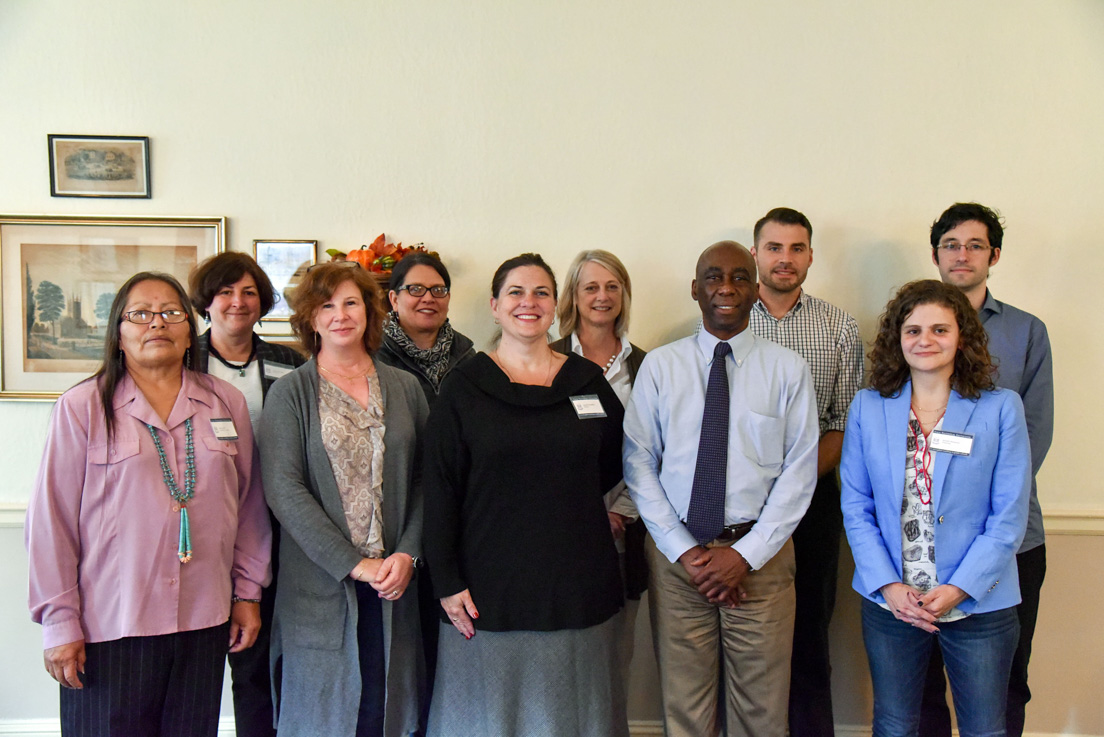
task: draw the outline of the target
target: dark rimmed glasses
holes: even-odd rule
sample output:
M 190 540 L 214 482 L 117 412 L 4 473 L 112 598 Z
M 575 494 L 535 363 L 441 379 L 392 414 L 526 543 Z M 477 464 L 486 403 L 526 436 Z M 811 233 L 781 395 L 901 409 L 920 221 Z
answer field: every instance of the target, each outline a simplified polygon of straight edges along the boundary
M 428 287 L 420 284 L 406 284 L 394 290 L 397 293 L 405 290 L 413 297 L 418 298 L 423 297 L 428 291 L 434 298 L 444 298 L 450 293 L 450 287 L 443 285 L 436 285 L 432 287 Z
M 182 310 L 171 309 L 158 312 L 146 310 L 135 310 L 124 313 L 121 318 L 136 324 L 144 325 L 152 323 L 155 317 L 160 315 L 166 324 L 178 324 L 187 321 L 188 317 L 186 312 Z

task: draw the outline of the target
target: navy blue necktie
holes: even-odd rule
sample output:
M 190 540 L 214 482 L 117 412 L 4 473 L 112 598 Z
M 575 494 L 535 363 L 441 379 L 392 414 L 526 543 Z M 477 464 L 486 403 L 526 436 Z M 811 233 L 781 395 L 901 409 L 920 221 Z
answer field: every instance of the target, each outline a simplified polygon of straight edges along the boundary
M 707 387 L 699 445 L 687 517 L 687 528 L 702 545 L 714 539 L 723 531 L 729 430 L 729 414 L 730 402 L 726 363 L 726 357 L 732 350 L 727 342 L 721 341 L 716 346 Z

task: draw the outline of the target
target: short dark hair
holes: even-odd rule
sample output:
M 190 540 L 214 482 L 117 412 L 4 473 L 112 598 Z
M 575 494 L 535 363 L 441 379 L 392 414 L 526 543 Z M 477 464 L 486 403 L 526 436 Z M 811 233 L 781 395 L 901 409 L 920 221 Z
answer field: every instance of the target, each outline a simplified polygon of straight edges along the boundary
M 988 336 L 975 310 L 959 288 L 939 281 L 929 279 L 910 282 L 902 287 L 890 301 L 880 319 L 879 329 L 868 357 L 872 364 L 870 385 L 884 397 L 897 396 L 910 376 L 910 369 L 904 357 L 901 345 L 901 329 L 908 316 L 918 307 L 925 304 L 936 304 L 948 308 L 954 313 L 959 331 L 960 345 L 954 360 L 952 386 L 962 397 L 977 399 L 981 391 L 994 389 L 993 377 L 995 370 L 987 347 Z
M 248 274 L 253 278 L 256 284 L 261 304 L 261 317 L 267 315 L 279 298 L 269 278 L 253 258 L 243 252 L 225 252 L 207 258 L 193 269 L 189 276 L 189 293 L 194 307 L 207 318 L 207 311 L 219 290 L 234 284 Z
M 971 203 L 956 203 L 949 208 L 932 224 L 930 232 L 930 243 L 938 260 L 938 247 L 943 236 L 949 231 L 965 222 L 978 221 L 987 227 L 989 243 L 993 250 L 1000 249 L 1002 245 L 1004 228 L 999 212 L 975 202 Z
M 316 356 L 321 348 L 312 323 L 317 310 L 330 299 L 339 287 L 346 281 L 352 281 L 360 292 L 365 306 L 367 322 L 363 337 L 364 346 L 369 355 L 375 355 L 381 344 L 385 313 L 382 306 L 382 291 L 374 276 L 354 262 L 337 262 L 319 264 L 309 268 L 291 295 L 291 305 L 294 311 L 290 319 L 291 327 L 305 350 Z
M 407 274 L 414 266 L 423 265 L 434 269 L 442 279 L 446 287 L 451 287 L 451 279 L 448 271 L 440 259 L 433 256 L 428 253 L 419 251 L 413 251 L 408 253 L 394 265 L 391 274 L 390 287 L 392 291 L 404 286 Z
M 193 307 L 184 288 L 176 278 L 164 272 L 144 271 L 131 276 L 118 290 L 111 305 L 105 329 L 104 351 L 102 364 L 91 377 L 97 384 L 109 437 L 113 436 L 115 421 L 113 400 L 118 384 L 126 374 L 125 357 L 121 349 L 120 328 L 130 291 L 138 284 L 145 281 L 161 281 L 175 290 L 186 316 L 189 329 L 189 347 L 184 356 L 184 367 L 195 372 L 198 368 L 197 331 Z
M 786 207 L 778 207 L 771 210 L 759 220 L 755 224 L 753 232 L 753 244 L 757 247 L 761 230 L 767 223 L 774 222 L 785 225 L 799 225 L 806 229 L 811 243 L 813 231 L 810 221 L 802 212 Z
M 500 265 L 494 274 L 491 286 L 491 297 L 498 298 L 508 275 L 514 269 L 527 266 L 536 266 L 543 269 L 549 276 L 553 285 L 553 296 L 558 299 L 558 288 L 556 278 L 552 269 L 544 260 L 540 254 L 534 253 L 524 253 L 505 261 Z

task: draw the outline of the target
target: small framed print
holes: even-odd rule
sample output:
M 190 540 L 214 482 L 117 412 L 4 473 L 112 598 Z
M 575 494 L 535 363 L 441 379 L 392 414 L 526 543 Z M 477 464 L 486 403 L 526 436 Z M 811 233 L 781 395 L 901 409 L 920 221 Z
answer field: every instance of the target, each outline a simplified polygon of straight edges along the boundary
M 149 144 L 149 137 L 115 136 L 91 136 L 48 134 L 51 196 L 58 197 L 140 198 L 151 198 Z
M 307 269 L 316 263 L 317 246 L 318 242 L 314 240 L 253 240 L 253 255 L 258 264 L 269 278 L 279 299 L 275 303 L 272 310 L 262 318 L 262 322 L 288 322 L 292 313 L 287 295 L 296 285 Z

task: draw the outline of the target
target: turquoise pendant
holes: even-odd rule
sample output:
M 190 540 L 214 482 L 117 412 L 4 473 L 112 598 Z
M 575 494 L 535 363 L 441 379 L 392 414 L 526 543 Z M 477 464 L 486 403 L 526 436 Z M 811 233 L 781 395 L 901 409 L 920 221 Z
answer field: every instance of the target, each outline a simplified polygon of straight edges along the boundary
M 181 563 L 188 563 L 192 558 L 192 554 L 190 530 L 189 520 L 186 506 L 180 508 L 180 527 L 178 551 L 178 557 Z

